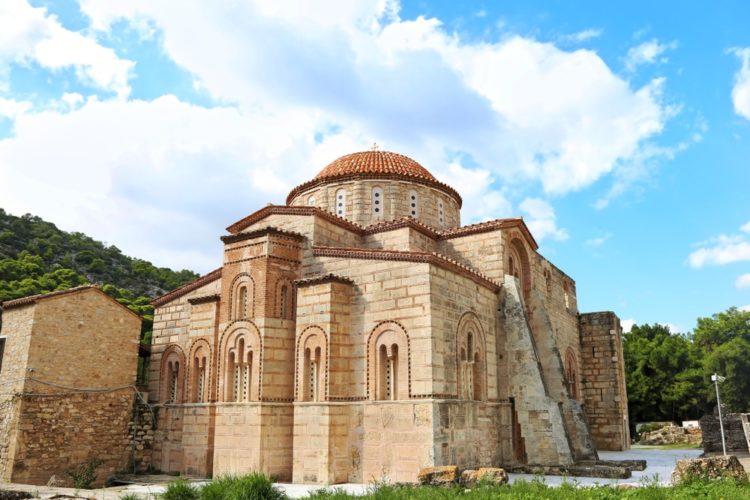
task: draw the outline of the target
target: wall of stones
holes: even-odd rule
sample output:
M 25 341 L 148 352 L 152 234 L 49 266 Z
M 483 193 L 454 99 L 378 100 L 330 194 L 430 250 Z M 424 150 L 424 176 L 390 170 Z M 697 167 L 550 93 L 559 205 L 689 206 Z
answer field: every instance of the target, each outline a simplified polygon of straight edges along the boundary
M 117 387 L 135 384 L 141 320 L 138 316 L 130 312 L 96 289 L 89 289 L 81 292 L 44 299 L 36 304 L 33 332 L 29 348 L 28 363 L 29 376 L 45 381 L 76 388 L 88 387 L 101 388 Z M 60 392 L 59 388 L 33 384 L 33 392 Z M 82 358 L 88 362 L 81 363 Z
M 582 381 L 583 397 L 592 435 L 597 449 L 617 451 L 629 448 L 630 442 L 626 391 L 624 373 L 624 364 L 620 323 L 616 315 L 611 312 L 580 314 Z
M 726 445 L 727 452 L 748 452 L 748 437 L 745 433 L 742 422 L 742 414 L 736 413 L 723 413 L 723 421 Z M 699 419 L 699 423 L 703 436 L 703 450 L 706 452 L 723 452 L 721 436 L 721 429 L 718 417 L 718 410 L 715 408 L 713 413 L 705 415 Z
M 18 307 L 4 311 L 1 335 L 6 338 L 6 342 L 0 370 L 0 401 L 8 400 L 15 394 L 22 391 L 27 372 L 28 355 L 36 306 L 34 303 L 26 306 Z
M 43 396 L 25 395 L 20 400 L 20 421 L 14 465 L 9 481 L 30 484 L 46 484 L 53 474 L 60 480 L 70 480 L 67 470 L 98 459 L 103 463 L 97 470 L 96 486 L 103 485 L 107 477 L 117 471 L 127 470 L 130 460 L 130 421 L 132 413 L 134 393 L 131 388 L 108 393 L 81 393 Z
M 296 196 L 289 204 L 295 206 L 316 206 L 337 215 L 338 203 L 335 195 L 340 188 L 345 191 L 344 217 L 352 222 L 365 226 L 385 220 L 392 220 L 407 216 L 412 216 L 429 226 L 438 229 L 451 228 L 460 226 L 460 208 L 454 198 L 436 188 L 412 182 L 382 179 L 384 180 L 358 180 L 333 182 L 312 188 Z M 381 212 L 375 212 L 373 188 L 380 188 L 383 192 Z M 443 217 L 441 222 L 438 203 L 443 203 Z M 412 191 L 416 192 L 417 198 L 416 202 L 410 198 Z M 418 206 L 412 208 L 412 202 Z M 411 214 L 416 209 L 416 215 Z M 314 203 L 310 202 L 313 197 Z

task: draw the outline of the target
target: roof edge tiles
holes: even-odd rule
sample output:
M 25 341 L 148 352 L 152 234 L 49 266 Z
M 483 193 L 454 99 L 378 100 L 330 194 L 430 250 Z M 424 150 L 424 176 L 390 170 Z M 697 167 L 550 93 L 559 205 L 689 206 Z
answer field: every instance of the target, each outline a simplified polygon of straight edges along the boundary
M 305 236 L 299 233 L 284 230 L 271 226 L 266 226 L 268 227 L 258 229 L 247 233 L 236 233 L 219 237 L 226 244 L 238 242 L 268 235 L 273 235 L 285 237 L 301 241 L 305 240 Z
M 300 287 L 311 286 L 320 284 L 333 283 L 338 283 L 350 285 L 354 284 L 353 280 L 349 278 L 329 273 L 330 274 L 320 275 L 294 281 L 294 283 L 298 288 Z
M 413 262 L 428 263 L 460 274 L 489 289 L 496 293 L 500 290 L 500 285 L 478 271 L 437 253 L 373 249 L 365 249 L 342 247 L 312 246 L 313 256 L 356 259 Z
M 453 188 L 447 184 L 433 178 L 421 177 L 397 173 L 361 172 L 363 173 L 348 173 L 333 177 L 316 178 L 301 184 L 291 190 L 286 199 L 286 203 L 290 204 L 295 197 L 308 190 L 322 185 L 337 182 L 343 182 L 355 180 L 396 180 L 412 182 L 436 188 L 451 196 L 457 202 L 459 210 L 462 206 L 463 200 L 459 193 Z
M 154 307 L 159 307 L 196 289 L 204 285 L 212 282 L 220 278 L 222 273 L 222 268 L 219 268 L 199 278 L 165 294 L 152 300 L 151 303 Z
M 4 310 L 20 307 L 27 305 L 36 304 L 37 302 L 51 298 L 56 298 L 61 296 L 74 294 L 90 290 L 94 290 L 104 296 L 136 317 L 140 320 L 142 320 L 141 316 L 136 313 L 107 294 L 94 284 L 87 284 L 63 290 L 60 290 L 46 293 L 33 295 L 5 301 L 0 304 Z

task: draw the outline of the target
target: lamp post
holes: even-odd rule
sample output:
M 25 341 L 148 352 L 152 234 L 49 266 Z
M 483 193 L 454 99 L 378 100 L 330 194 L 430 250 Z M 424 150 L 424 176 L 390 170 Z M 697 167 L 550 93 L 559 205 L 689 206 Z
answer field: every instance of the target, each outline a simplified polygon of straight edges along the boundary
M 726 444 L 723 423 L 721 408 L 720 398 L 719 393 L 719 383 L 724 381 L 726 378 L 715 373 L 711 375 L 711 379 L 715 384 L 716 393 L 721 434 L 723 453 L 725 457 L 727 455 L 726 450 Z

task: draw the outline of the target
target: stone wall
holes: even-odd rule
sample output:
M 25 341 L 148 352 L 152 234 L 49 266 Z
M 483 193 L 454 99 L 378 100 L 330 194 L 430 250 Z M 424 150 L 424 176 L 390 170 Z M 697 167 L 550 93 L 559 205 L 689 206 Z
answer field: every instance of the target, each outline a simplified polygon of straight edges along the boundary
M 105 394 L 85 393 L 54 395 L 26 395 L 18 399 L 20 419 L 12 474 L 4 478 L 12 482 L 45 485 L 52 475 L 70 484 L 71 478 L 65 471 L 98 459 L 103 463 L 97 470 L 96 486 L 103 485 L 107 477 L 115 472 L 129 469 L 131 447 L 130 420 L 132 414 L 134 391 L 129 388 Z
M 580 314 L 581 345 L 582 385 L 586 412 L 597 449 L 617 451 L 628 449 L 630 445 L 627 399 L 625 384 L 621 332 L 619 320 L 615 314 L 611 312 Z
M 748 452 L 748 439 L 750 436 L 746 436 L 742 420 L 743 415 L 750 416 L 750 414 L 728 413 L 723 413 L 723 421 L 727 452 Z M 716 407 L 713 413 L 705 415 L 699 419 L 699 423 L 703 436 L 703 448 L 705 452 L 721 452 L 723 449 L 721 437 L 721 431 L 718 416 L 718 410 Z
M 345 202 L 343 217 L 357 224 L 365 226 L 379 222 L 396 219 L 407 216 L 412 216 L 427 225 L 438 229 L 460 227 L 460 209 L 455 199 L 439 189 L 412 182 L 382 179 L 384 180 L 359 180 L 334 182 L 309 189 L 295 197 L 289 204 L 295 206 L 316 206 L 338 215 L 338 201 L 335 194 L 341 189 L 345 192 Z M 380 204 L 374 205 L 373 189 L 382 188 L 382 200 Z M 416 203 L 411 198 L 412 191 L 416 193 L 417 198 Z M 443 207 L 441 223 L 439 207 L 441 201 Z M 382 207 L 380 212 L 374 212 L 375 206 Z M 412 202 L 418 206 L 412 208 Z M 416 215 L 412 214 L 416 209 Z

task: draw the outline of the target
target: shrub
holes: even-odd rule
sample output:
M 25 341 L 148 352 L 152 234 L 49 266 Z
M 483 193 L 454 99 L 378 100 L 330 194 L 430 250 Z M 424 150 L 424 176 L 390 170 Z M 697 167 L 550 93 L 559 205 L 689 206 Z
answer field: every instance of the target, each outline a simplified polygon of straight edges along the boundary
M 200 496 L 199 490 L 193 485 L 183 479 L 179 479 L 168 484 L 165 492 L 159 497 L 165 500 L 198 500 Z
M 222 476 L 215 479 L 200 490 L 200 500 L 284 500 L 288 497 L 275 487 L 270 479 L 259 473 L 254 473 L 243 476 Z
M 75 488 L 80 489 L 90 489 L 97 477 L 96 470 L 102 463 L 100 460 L 93 460 L 88 462 L 81 464 L 74 468 L 66 470 L 66 474 L 72 478 Z

